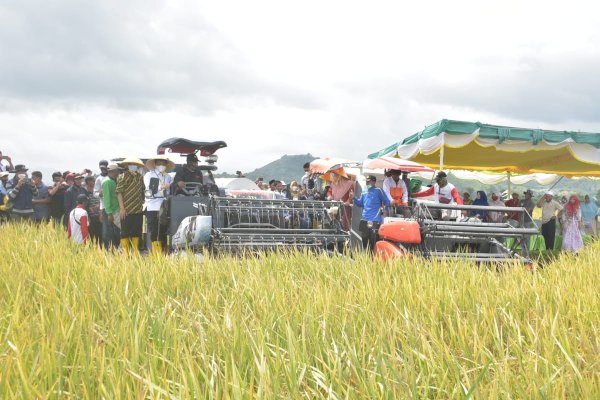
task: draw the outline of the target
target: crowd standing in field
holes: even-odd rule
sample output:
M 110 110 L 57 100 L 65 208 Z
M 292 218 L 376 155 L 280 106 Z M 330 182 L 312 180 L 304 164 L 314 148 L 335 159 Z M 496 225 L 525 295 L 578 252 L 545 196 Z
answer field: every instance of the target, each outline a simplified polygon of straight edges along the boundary
M 186 183 L 203 183 L 203 177 L 195 154 L 187 155 L 186 164 L 172 177 L 175 164 L 165 156 L 155 156 L 144 163 L 136 158 L 127 158 L 117 164 L 102 160 L 98 163 L 100 173 L 95 176 L 89 168 L 80 173 L 68 171 L 52 173 L 51 185 L 45 185 L 41 171 L 31 171 L 23 164 L 13 164 L 13 160 L 0 152 L 0 223 L 10 221 L 31 221 L 39 224 L 50 222 L 63 225 L 76 243 L 95 242 L 108 249 L 120 248 L 127 253 L 136 252 L 145 247 L 141 242 L 144 216 L 152 254 L 159 254 L 165 251 L 167 229 L 159 217 L 161 205 L 169 195 L 187 195 Z M 354 197 L 355 178 L 339 173 L 329 173 L 324 185 L 319 175 L 310 172 L 310 163 L 305 163 L 303 177 L 288 183 L 275 178 L 265 183 L 262 177 L 254 181 L 260 189 L 272 192 L 276 199 L 322 200 L 341 201 L 344 205 L 341 221 L 345 231 L 351 228 L 352 205 L 363 208 L 359 230 L 378 226 L 385 215 L 406 215 L 409 199 L 430 196 L 435 202 L 484 206 L 524 207 L 527 211 L 522 222 L 519 214 L 480 210 L 462 213 L 464 218 L 476 218 L 484 222 L 505 222 L 515 226 L 534 227 L 535 223 L 532 217 L 535 206 L 541 209 L 540 230 L 547 249 L 554 249 L 557 228 L 562 237 L 562 250 L 577 252 L 583 247 L 583 234 L 597 238 L 597 222 L 600 211 L 595 200 L 586 194 L 582 203 L 575 194 L 556 202 L 553 191 L 548 191 L 535 203 L 533 199 L 533 192 L 527 189 L 522 200 L 516 191 L 504 202 L 500 193 L 491 193 L 489 197 L 483 190 L 477 190 L 473 200 L 470 192 L 459 193 L 444 171 L 437 172 L 434 184 L 420 191 L 412 187 L 406 172 L 397 170 L 387 171 L 381 189 L 377 185 L 377 178 L 369 175 L 366 180 L 367 186 L 360 197 Z M 364 237 L 365 247 L 372 247 L 373 237 Z M 242 172 L 236 171 L 237 177 L 243 177 Z

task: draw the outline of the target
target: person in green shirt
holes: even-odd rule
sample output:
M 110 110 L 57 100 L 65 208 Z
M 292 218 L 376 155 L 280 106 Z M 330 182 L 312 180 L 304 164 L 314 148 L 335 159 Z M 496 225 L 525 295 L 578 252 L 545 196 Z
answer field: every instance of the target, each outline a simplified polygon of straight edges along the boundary
M 109 180 L 107 178 L 102 185 L 102 202 L 108 218 L 109 227 L 108 228 L 106 237 L 103 237 L 104 245 L 107 249 L 112 247 L 117 248 L 119 247 L 120 239 L 120 209 L 116 190 L 117 184 L 117 178 L 119 174 L 119 168 L 117 164 L 111 164 L 107 166 Z

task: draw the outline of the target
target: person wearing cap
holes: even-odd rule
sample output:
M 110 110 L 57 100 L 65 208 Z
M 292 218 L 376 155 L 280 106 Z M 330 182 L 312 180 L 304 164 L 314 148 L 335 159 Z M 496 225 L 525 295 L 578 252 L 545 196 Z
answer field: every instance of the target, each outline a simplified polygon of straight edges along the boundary
M 534 208 L 535 208 L 535 204 L 532 199 L 534 193 L 529 189 L 524 192 L 524 199 L 520 201 L 520 207 L 525 208 L 527 212 L 524 216 L 524 227 L 529 228 L 533 227 L 534 225 L 532 217 Z
M 102 184 L 102 195 L 100 196 L 104 212 L 106 225 L 106 230 L 103 230 L 103 234 L 102 238 L 105 249 L 118 248 L 120 243 L 121 235 L 120 230 L 121 226 L 120 221 L 120 211 L 118 198 L 116 190 L 117 186 L 117 179 L 119 175 L 119 168 L 117 164 L 109 164 L 107 167 L 107 177 Z
M 96 178 L 94 184 L 93 195 L 99 202 L 99 220 L 101 224 L 102 243 L 106 243 L 105 237 L 109 235 L 108 229 L 111 227 L 107 220 L 107 216 L 104 210 L 103 202 L 101 200 L 102 189 L 102 185 L 105 180 L 109 179 L 107 170 L 108 164 L 108 160 L 100 160 L 98 164 L 100 173 Z
M 118 177 L 116 191 L 119 204 L 121 223 L 121 245 L 126 253 L 133 253 L 139 251 L 140 237 L 141 239 L 143 224 L 143 211 L 145 199 L 145 193 L 143 177 L 140 172 L 145 166 L 142 161 L 136 158 L 126 158 L 120 164 L 125 168 L 125 172 Z
M 383 182 L 383 190 L 386 195 L 390 201 L 392 207 L 404 207 L 408 205 L 408 188 L 405 183 L 401 178 L 401 170 L 390 170 L 390 176 L 385 178 Z
M 99 162 L 99 166 L 100 174 L 95 178 L 94 187 L 93 193 L 95 197 L 100 197 L 100 195 L 102 188 L 102 184 L 104 180 L 108 179 L 108 170 L 107 172 L 108 161 L 106 160 L 102 160 Z
M 186 183 L 190 183 L 203 184 L 203 176 L 201 171 L 198 166 L 198 157 L 194 154 L 188 154 L 186 157 L 186 165 L 177 172 L 174 179 L 175 189 L 174 195 L 188 195 L 186 188 Z
M 74 180 L 75 174 L 69 171 L 67 171 L 63 173 L 63 176 L 64 180 L 68 187 L 72 187 L 74 183 Z
M 31 181 L 35 184 L 38 191 L 38 195 L 33 197 L 32 203 L 34 208 L 34 218 L 37 223 L 40 223 L 48 221 L 50 214 L 49 206 L 50 204 L 49 190 L 47 186 L 42 182 L 43 176 L 40 171 L 34 171 L 31 175 Z
M 64 199 L 66 191 L 70 187 L 64 182 L 63 173 L 57 171 L 52 174 L 53 185 L 49 188 L 50 206 L 50 219 L 52 222 L 60 224 L 63 223 L 65 213 L 64 210 Z
M 85 190 L 83 186 L 83 177 L 81 174 L 73 175 L 73 184 L 66 190 L 64 198 L 65 223 L 68 223 L 70 213 L 77 205 L 77 197 L 81 194 L 85 194 Z
M 351 191 L 349 198 L 352 204 L 363 208 L 361 220 L 359 226 L 359 230 L 362 236 L 363 246 L 366 250 L 374 248 L 375 240 L 375 236 L 373 232 L 377 229 L 383 220 L 383 215 L 384 207 L 390 207 L 390 200 L 380 188 L 376 187 L 376 177 L 372 175 L 368 175 L 366 180 L 367 186 L 366 190 L 362 193 L 360 198 L 354 198 Z
M 10 204 L 10 197 L 8 196 L 8 192 L 6 187 L 8 182 L 9 173 L 4 171 L 5 172 L 0 172 L 0 223 L 7 222 L 10 218 L 10 213 L 9 213 L 11 205 Z
M 553 250 L 554 246 L 556 229 L 556 214 L 563 210 L 563 206 L 554 199 L 554 192 L 548 190 L 543 197 L 538 202 L 536 206 L 542 208 L 541 227 L 541 233 L 544 238 L 545 244 L 547 250 Z
M 433 195 L 436 203 L 448 204 L 453 202 L 462 206 L 463 202 L 457 190 L 454 185 L 448 182 L 447 175 L 444 171 L 439 171 L 437 174 L 435 179 L 436 183 L 426 190 L 412 194 L 412 197 L 424 197 Z
M 12 203 L 11 218 L 13 220 L 34 220 L 34 212 L 32 200 L 38 193 L 37 188 L 33 182 L 28 178 L 27 173 L 28 170 L 24 164 L 15 165 L 15 176 L 7 183 L 7 191 Z
M 89 239 L 89 220 L 88 213 L 86 210 L 88 202 L 88 197 L 84 194 L 79 194 L 76 199 L 76 207 L 69 212 L 68 227 L 68 237 L 78 244 L 85 244 Z
M 160 155 L 150 159 L 145 163 L 148 171 L 144 176 L 145 194 L 145 202 L 144 207 L 146 211 L 147 234 L 151 237 L 151 250 L 154 255 L 159 255 L 163 252 L 163 248 L 166 243 L 166 235 L 167 227 L 159 224 L 159 212 L 165 199 L 170 193 L 170 189 L 172 182 L 172 178 L 168 173 L 175 168 L 175 164 L 165 156 Z

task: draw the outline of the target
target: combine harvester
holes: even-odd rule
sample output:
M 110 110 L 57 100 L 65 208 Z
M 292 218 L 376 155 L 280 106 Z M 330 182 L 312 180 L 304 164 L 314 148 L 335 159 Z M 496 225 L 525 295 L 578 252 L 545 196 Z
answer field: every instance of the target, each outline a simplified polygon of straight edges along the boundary
M 186 182 L 186 195 L 170 196 L 164 203 L 161 212 L 163 223 L 168 226 L 169 247 L 172 252 L 187 249 L 201 253 L 223 253 L 246 254 L 273 250 L 306 249 L 317 252 L 343 253 L 349 242 L 349 233 L 342 230 L 340 215 L 341 203 L 328 201 L 298 200 L 288 200 L 273 192 L 260 190 L 254 183 L 246 179 L 236 179 L 233 185 L 219 187 L 211 172 L 217 169 L 215 151 L 226 146 L 225 142 L 196 142 L 174 137 L 160 144 L 158 154 L 177 153 L 182 155 L 195 154 L 204 162 L 198 167 L 203 171 L 203 183 Z
M 483 222 L 475 217 L 461 217 L 462 213 L 497 212 L 519 214 L 522 227 L 526 209 L 518 207 L 498 207 L 445 204 L 420 201 L 412 206 L 412 215 L 408 217 L 387 217 L 377 232 L 379 239 L 375 246 L 375 254 L 385 259 L 400 257 L 410 253 L 428 258 L 445 259 L 461 259 L 479 262 L 502 262 L 514 260 L 527 264 L 531 263 L 528 247 L 528 237 L 538 233 L 537 228 L 516 228 L 505 222 L 501 223 Z M 523 254 L 516 252 L 519 247 Z M 443 216 L 434 219 L 433 215 Z
M 555 174 L 568 177 L 600 177 L 600 134 L 594 133 L 543 130 L 493 125 L 476 122 L 449 120 L 443 119 L 422 130 L 368 156 L 370 160 L 391 156 L 404 161 L 412 161 L 431 168 L 457 170 L 500 172 L 508 176 L 510 189 L 510 174 Z M 520 213 L 521 227 L 526 210 L 519 208 L 462 206 L 456 205 L 418 202 L 413 209 L 412 220 L 390 220 L 381 226 L 378 233 L 382 240 L 376 244 L 376 252 L 386 257 L 403 255 L 408 251 L 415 251 L 426 257 L 455 258 L 465 258 L 480 261 L 500 261 L 514 258 L 524 262 L 530 262 L 526 240 L 527 236 L 538 234 L 537 228 L 515 228 L 506 223 L 487 223 L 462 217 L 462 212 L 470 214 L 478 210 L 508 213 Z M 450 217 L 433 219 L 432 215 L 440 212 Z M 522 249 L 522 256 L 515 251 L 519 245 Z

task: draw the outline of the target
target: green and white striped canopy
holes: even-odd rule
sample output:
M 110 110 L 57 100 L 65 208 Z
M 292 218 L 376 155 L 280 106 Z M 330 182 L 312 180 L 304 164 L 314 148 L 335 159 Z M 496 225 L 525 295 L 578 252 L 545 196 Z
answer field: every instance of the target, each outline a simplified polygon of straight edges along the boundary
M 600 133 L 591 133 L 519 128 L 451 120 L 441 120 L 423 130 L 368 156 L 374 158 L 390 155 L 409 160 L 437 169 L 443 160 L 443 167 L 450 169 L 484 171 L 500 171 L 525 174 L 536 173 L 559 174 L 565 176 L 600 176 Z

